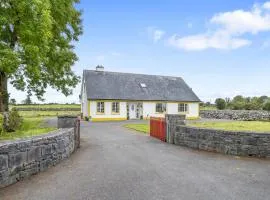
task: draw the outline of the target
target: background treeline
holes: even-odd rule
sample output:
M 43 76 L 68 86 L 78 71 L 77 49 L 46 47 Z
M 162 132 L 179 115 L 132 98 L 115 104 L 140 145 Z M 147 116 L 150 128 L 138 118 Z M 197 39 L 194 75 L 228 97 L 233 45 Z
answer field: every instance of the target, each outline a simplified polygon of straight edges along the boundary
M 208 103 L 203 103 L 202 107 L 210 107 L 210 108 L 214 106 L 218 109 L 221 110 L 227 109 L 236 110 L 265 110 L 270 111 L 270 97 L 266 96 L 254 97 L 246 97 L 239 95 L 231 99 L 229 98 L 217 98 L 215 101 L 215 105 L 211 105 L 211 103 L 207 102 Z

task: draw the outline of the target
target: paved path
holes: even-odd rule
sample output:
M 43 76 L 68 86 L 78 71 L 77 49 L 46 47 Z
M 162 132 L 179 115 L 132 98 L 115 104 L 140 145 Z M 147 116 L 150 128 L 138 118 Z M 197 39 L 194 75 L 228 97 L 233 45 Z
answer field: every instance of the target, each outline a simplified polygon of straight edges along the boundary
M 137 200 L 155 200 L 164 199 L 168 200 L 173 199 L 177 200 L 196 199 L 214 200 L 219 199 L 243 199 L 247 200 L 251 199 L 264 200 L 270 198 L 270 161 L 256 159 L 240 158 L 205 152 L 201 152 L 177 146 L 167 144 L 154 139 L 123 128 L 121 123 L 82 123 L 82 148 L 69 159 L 52 168 L 47 171 L 31 177 L 27 180 L 18 183 L 4 189 L 0 190 L 0 199 L 4 200 L 8 199 L 12 200 L 29 199 L 38 200 L 49 199 L 62 200 L 92 199 L 97 200 L 101 199 L 124 200 L 132 199 Z

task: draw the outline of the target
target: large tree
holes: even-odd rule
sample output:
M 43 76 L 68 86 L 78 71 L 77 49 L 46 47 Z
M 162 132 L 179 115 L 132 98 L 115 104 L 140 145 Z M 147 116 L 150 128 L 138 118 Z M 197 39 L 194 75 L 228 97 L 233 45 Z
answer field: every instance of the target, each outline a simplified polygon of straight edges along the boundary
M 41 100 L 47 87 L 50 86 L 66 95 L 70 95 L 74 86 L 78 83 L 79 77 L 75 75 L 71 68 L 77 59 L 74 49 L 74 41 L 78 41 L 78 38 L 82 32 L 81 17 L 81 12 L 75 7 L 79 0 L 1 0 L 0 3 L 0 92 L 0 112 L 8 111 L 8 95 L 7 86 L 8 80 L 16 89 L 33 93 Z

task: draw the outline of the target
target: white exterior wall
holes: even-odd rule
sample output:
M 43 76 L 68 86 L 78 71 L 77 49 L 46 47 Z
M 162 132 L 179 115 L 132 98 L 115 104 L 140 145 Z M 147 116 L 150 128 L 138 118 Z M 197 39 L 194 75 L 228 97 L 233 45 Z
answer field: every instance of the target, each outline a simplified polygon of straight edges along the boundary
M 199 103 L 188 103 L 188 112 L 186 113 L 179 113 L 178 110 L 178 103 L 173 103 L 169 102 L 168 104 L 167 102 L 167 110 L 166 114 L 186 114 L 187 118 L 195 118 L 199 117 Z M 143 105 L 143 117 L 148 119 L 150 117 L 163 117 L 165 116 L 165 112 L 164 114 L 160 113 L 156 113 L 156 102 L 144 102 Z
M 92 119 L 102 119 L 106 118 L 110 119 L 125 118 L 127 117 L 127 102 L 119 102 L 120 104 L 120 113 L 118 114 L 113 114 L 112 111 L 112 102 L 106 102 L 105 100 L 105 113 L 103 114 L 98 114 L 96 113 L 97 109 L 97 101 L 90 101 L 90 114 L 85 116 L 91 116 Z M 178 113 L 178 103 L 176 102 L 172 103 L 170 102 L 168 103 L 167 104 L 167 114 L 186 114 L 187 118 L 195 118 L 199 117 L 199 103 L 188 103 L 188 112 L 186 113 Z M 144 119 L 148 119 L 151 117 L 164 117 L 166 113 L 156 113 L 156 102 L 143 102 L 143 117 Z M 86 101 L 84 112 L 88 114 L 88 101 Z
M 126 102 L 119 102 L 120 106 L 120 110 L 119 114 L 113 114 L 112 111 L 112 102 L 103 102 L 105 103 L 104 112 L 105 110 L 104 114 L 97 114 L 97 101 L 90 101 L 90 114 L 91 118 L 97 118 L 95 119 L 102 118 L 125 118 L 127 117 L 127 113 Z
M 165 115 L 161 113 L 156 113 L 156 103 L 152 102 L 143 102 L 143 118 L 148 119 L 151 117 L 162 117 Z
M 85 88 L 84 86 L 81 98 L 81 112 L 82 112 L 84 117 L 87 116 L 89 116 L 88 111 L 88 102 Z
M 194 118 L 199 117 L 199 103 L 190 103 L 188 104 L 189 108 L 189 111 L 187 115 L 187 117 Z

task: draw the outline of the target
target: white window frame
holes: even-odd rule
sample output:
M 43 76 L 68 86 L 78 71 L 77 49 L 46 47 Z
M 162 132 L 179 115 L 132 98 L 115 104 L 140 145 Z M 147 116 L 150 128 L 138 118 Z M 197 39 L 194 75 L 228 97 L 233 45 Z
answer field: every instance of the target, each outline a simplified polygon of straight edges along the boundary
M 96 105 L 97 106 L 96 110 L 97 108 L 97 114 L 104 114 L 105 112 L 105 102 L 99 101 L 98 101 Z
M 112 113 L 115 114 L 119 114 L 120 112 L 120 102 L 112 102 L 111 107 L 112 105 Z
M 189 109 L 189 105 L 186 103 L 178 103 L 178 112 L 181 113 L 188 113 Z
M 157 102 L 156 105 L 155 109 L 156 113 L 162 113 L 166 112 L 167 108 L 167 103 Z M 161 104 L 161 110 L 156 109 L 158 108 L 158 104 Z

